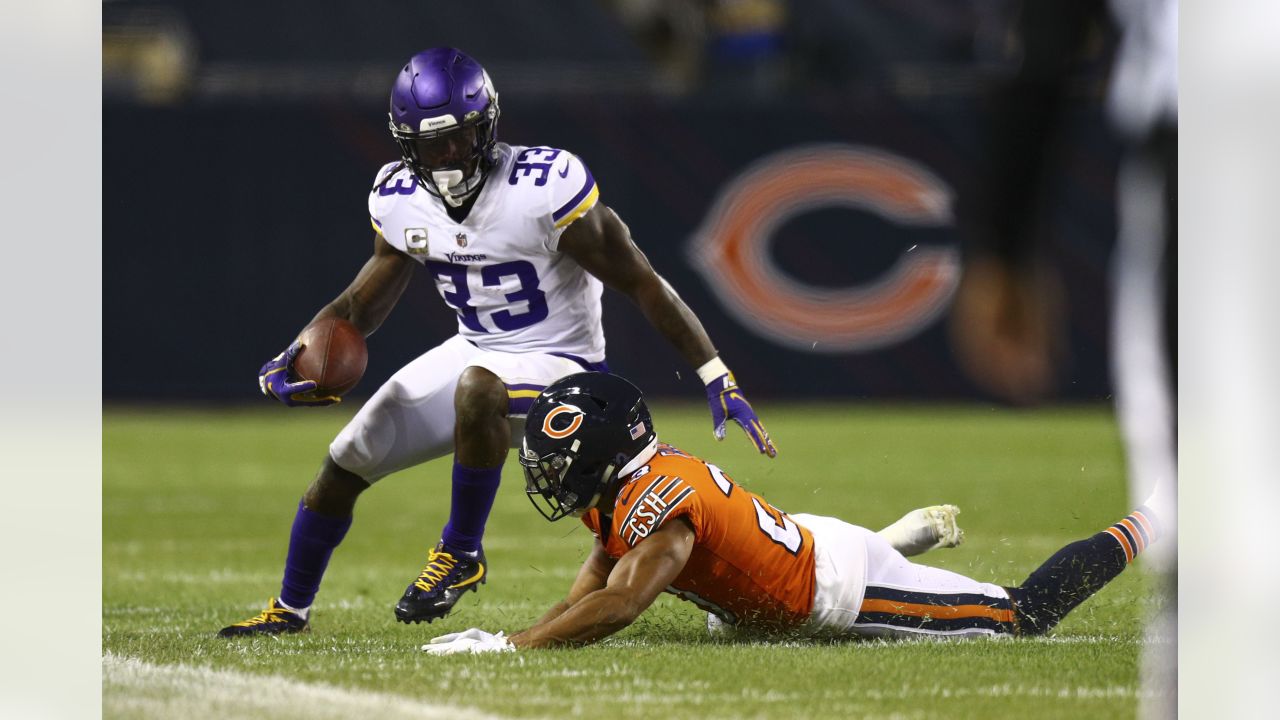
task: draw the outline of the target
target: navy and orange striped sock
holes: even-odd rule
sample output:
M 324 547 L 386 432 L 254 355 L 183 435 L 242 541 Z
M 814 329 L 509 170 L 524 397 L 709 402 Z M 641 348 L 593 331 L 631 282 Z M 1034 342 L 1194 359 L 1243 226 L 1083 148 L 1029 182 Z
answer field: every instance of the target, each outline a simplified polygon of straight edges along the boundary
M 1072 610 L 1103 587 L 1123 571 L 1126 566 L 1158 536 L 1158 522 L 1149 509 L 1141 507 L 1119 522 L 1087 539 L 1075 542 L 1061 549 L 1038 568 L 1017 588 L 1006 588 L 1014 601 L 1019 630 L 1023 634 L 1035 635 L 1048 632 Z
M 1155 515 L 1145 506 L 1139 508 L 1122 520 L 1103 531 L 1115 538 L 1119 543 L 1126 556 L 1126 562 L 1132 562 L 1135 557 L 1157 539 L 1159 532 Z

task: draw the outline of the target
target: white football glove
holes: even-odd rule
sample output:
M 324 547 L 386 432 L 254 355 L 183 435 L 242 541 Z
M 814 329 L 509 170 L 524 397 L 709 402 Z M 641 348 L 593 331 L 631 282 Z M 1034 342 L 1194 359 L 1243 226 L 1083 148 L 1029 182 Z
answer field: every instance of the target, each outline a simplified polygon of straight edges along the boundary
M 510 652 L 517 648 L 507 639 L 502 631 L 492 634 L 478 628 L 472 628 L 462 632 L 446 634 L 432 639 L 429 644 L 423 645 L 421 649 L 434 655 L 447 655 L 463 653 L 476 654 L 490 652 Z

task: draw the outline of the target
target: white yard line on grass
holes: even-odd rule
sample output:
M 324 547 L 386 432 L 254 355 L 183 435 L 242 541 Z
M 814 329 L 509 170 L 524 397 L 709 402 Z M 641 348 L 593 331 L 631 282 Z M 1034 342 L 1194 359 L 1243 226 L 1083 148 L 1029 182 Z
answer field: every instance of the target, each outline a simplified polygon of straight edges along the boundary
M 268 717 L 278 720 L 345 720 L 353 716 L 395 720 L 401 719 L 500 720 L 499 716 L 459 707 L 427 702 L 390 694 L 347 689 L 325 684 L 307 683 L 276 676 L 267 676 L 186 665 L 159 665 L 108 653 L 103 656 L 102 717 L 153 720 L 173 718 L 217 718 L 221 720 L 257 720 Z

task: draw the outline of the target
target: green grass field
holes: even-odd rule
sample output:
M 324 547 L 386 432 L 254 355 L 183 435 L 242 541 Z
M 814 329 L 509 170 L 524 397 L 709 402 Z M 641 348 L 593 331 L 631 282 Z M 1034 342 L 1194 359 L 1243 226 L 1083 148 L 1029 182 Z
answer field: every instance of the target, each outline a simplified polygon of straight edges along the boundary
M 1142 619 L 1156 601 L 1140 562 L 1066 620 L 1050 638 L 967 642 L 721 643 L 706 637 L 703 613 L 664 596 L 636 624 L 600 645 L 585 649 L 437 658 L 418 650 L 432 636 L 474 626 L 515 633 L 563 595 L 590 543 L 590 533 L 570 518 L 550 525 L 529 506 L 517 468 L 509 467 L 485 538 L 492 580 L 441 622 L 411 626 L 395 623 L 390 608 L 421 567 L 448 514 L 448 458 L 388 478 L 361 499 L 353 528 L 334 556 L 307 635 L 230 642 L 213 637 L 216 629 L 257 613 L 278 590 L 290 523 L 299 497 L 352 407 L 323 410 L 105 410 L 103 416 L 103 710 L 107 718 L 564 717 L 648 718 L 654 716 L 721 718 L 1131 717 L 1136 709 Z M 775 461 L 757 456 L 740 433 L 716 444 L 704 408 L 657 403 L 653 411 L 661 437 L 713 462 L 784 510 L 832 515 L 877 529 L 917 506 L 947 502 L 961 506 L 966 544 L 916 559 L 985 580 L 1015 585 L 1059 546 L 1102 529 L 1128 512 L 1119 442 L 1109 412 L 1102 407 L 1029 412 L 985 408 L 762 404 L 759 409 L 782 453 Z

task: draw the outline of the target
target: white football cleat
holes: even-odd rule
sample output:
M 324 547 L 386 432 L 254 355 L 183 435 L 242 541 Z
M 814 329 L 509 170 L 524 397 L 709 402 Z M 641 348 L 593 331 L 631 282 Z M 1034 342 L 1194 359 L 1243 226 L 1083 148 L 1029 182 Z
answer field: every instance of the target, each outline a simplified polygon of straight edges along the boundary
M 706 625 L 708 634 L 713 638 L 719 640 L 744 640 L 756 638 L 757 632 L 748 627 L 730 624 L 714 613 L 708 612 Z
M 727 624 L 713 613 L 708 612 L 706 624 L 708 633 L 711 637 L 724 636 L 726 633 Z
M 958 526 L 956 516 L 961 512 L 957 506 L 948 504 L 931 506 L 911 511 L 894 523 L 878 532 L 897 550 L 905 556 L 913 556 L 941 547 L 951 548 L 963 543 L 964 531 Z

